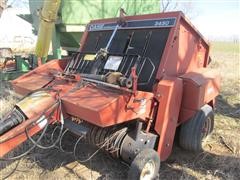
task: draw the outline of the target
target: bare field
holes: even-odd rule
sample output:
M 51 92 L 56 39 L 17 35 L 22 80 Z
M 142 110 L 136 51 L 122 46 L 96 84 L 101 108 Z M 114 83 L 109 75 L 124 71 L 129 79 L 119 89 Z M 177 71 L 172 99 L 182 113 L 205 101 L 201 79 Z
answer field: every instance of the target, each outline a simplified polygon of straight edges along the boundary
M 216 69 L 221 73 L 222 81 L 221 93 L 217 99 L 215 122 L 215 128 L 211 137 L 207 139 L 204 153 L 198 154 L 190 153 L 181 149 L 175 144 L 172 154 L 169 159 L 161 164 L 160 175 L 160 179 L 240 179 L 240 141 L 239 139 L 240 125 L 240 55 L 239 44 L 218 42 L 214 42 L 212 46 L 212 61 L 211 66 Z M 35 149 L 31 154 L 19 160 L 10 163 L 0 171 L 0 178 L 3 179 L 63 179 L 85 179 L 89 180 L 100 179 L 125 179 L 128 168 L 123 164 L 113 159 L 101 151 L 88 162 L 78 162 L 70 155 L 64 153 L 57 149 L 47 150 L 43 150 Z M 17 97 L 10 89 L 9 83 L 1 82 L 0 87 L 0 117 L 8 111 L 13 104 L 17 101 Z M 80 143 L 78 153 L 84 158 L 96 150 L 92 147 Z M 69 136 L 64 141 L 64 147 L 71 148 L 76 140 Z M 16 153 L 28 148 L 31 143 L 25 143 Z M 46 143 L 49 140 L 45 139 Z

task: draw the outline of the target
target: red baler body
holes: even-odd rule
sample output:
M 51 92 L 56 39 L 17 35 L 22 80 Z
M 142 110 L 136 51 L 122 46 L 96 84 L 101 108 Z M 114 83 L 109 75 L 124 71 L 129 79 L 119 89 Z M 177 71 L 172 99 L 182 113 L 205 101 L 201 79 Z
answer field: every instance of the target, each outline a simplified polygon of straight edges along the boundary
M 199 32 L 189 23 L 181 12 L 171 12 L 165 13 L 134 16 L 129 16 L 125 17 L 125 21 L 129 22 L 134 21 L 170 18 L 175 19 L 173 25 L 169 26 L 159 27 L 160 28 L 169 28 L 169 33 L 166 42 L 154 79 L 154 83 L 151 91 L 137 90 L 136 94 L 122 90 L 111 90 L 100 87 L 93 83 L 78 89 L 78 81 L 81 77 L 70 80 L 65 78 L 57 77 L 55 72 L 63 72 L 67 63 L 68 59 L 62 60 L 53 60 L 20 77 L 12 82 L 14 90 L 18 93 L 24 95 L 40 88 L 49 87 L 59 91 L 61 100 L 63 104 L 64 113 L 69 116 L 73 116 L 100 127 L 106 127 L 132 121 L 131 120 L 139 119 L 147 124 L 154 122 L 153 128 L 159 137 L 158 145 L 157 149 L 162 160 L 164 160 L 170 155 L 177 126 L 191 118 L 204 104 L 209 104 L 213 106 L 215 97 L 219 94 L 219 76 L 211 70 L 207 69 L 209 58 L 209 45 Z M 113 23 L 117 21 L 117 17 L 112 19 L 92 20 L 88 26 L 102 23 Z M 81 51 L 83 51 L 90 34 L 87 28 L 81 40 Z M 144 99 L 144 103 L 139 100 Z

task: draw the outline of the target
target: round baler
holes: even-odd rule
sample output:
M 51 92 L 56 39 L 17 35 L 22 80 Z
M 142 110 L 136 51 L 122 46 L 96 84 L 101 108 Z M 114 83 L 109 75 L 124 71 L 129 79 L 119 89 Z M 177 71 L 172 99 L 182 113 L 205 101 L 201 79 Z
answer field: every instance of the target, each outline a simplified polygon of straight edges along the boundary
M 57 138 L 54 145 L 61 141 L 63 136 L 68 130 L 80 138 L 74 146 L 73 154 L 76 155 L 77 144 L 83 139 L 130 165 L 128 179 L 152 179 L 157 177 L 161 161 L 165 161 L 171 153 L 177 127 L 180 132 L 176 137 L 183 148 L 192 151 L 202 151 L 202 141 L 213 131 L 214 119 L 213 113 L 215 98 L 219 92 L 219 75 L 212 70 L 208 68 L 209 60 L 209 45 L 203 37 L 185 17 L 182 12 L 168 12 L 164 13 L 130 16 L 124 16 L 117 18 L 94 20 L 89 23 L 82 37 L 80 51 L 69 58 L 51 61 L 12 81 L 13 88 L 17 93 L 27 96 L 15 106 L 14 115 L 6 117 L 1 123 L 0 142 L 0 155 L 3 156 L 27 139 L 31 140 L 36 147 L 48 149 L 39 144 L 40 140 L 34 141 L 31 137 L 42 129 L 45 133 L 45 128 L 50 124 L 58 122 L 60 126 L 59 138 Z M 16 119 L 10 123 L 12 117 L 20 117 L 18 122 Z

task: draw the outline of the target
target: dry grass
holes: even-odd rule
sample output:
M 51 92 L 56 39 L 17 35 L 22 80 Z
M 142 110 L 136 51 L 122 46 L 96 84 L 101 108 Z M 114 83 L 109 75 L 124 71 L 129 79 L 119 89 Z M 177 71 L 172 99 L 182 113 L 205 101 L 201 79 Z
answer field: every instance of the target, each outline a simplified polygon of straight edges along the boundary
M 212 57 L 213 61 L 211 65 L 213 68 L 218 69 L 222 77 L 222 84 L 221 93 L 217 100 L 217 106 L 215 120 L 215 129 L 212 135 L 207 141 L 205 151 L 200 154 L 194 154 L 181 150 L 178 146 L 174 146 L 173 153 L 167 161 L 163 163 L 160 172 L 160 179 L 239 179 L 240 175 L 240 143 L 239 139 L 240 125 L 240 71 L 239 47 L 237 44 L 225 43 L 213 43 L 212 52 Z M 61 179 L 65 178 L 70 179 L 126 179 L 127 168 L 119 162 L 111 159 L 109 156 L 101 152 L 90 161 L 86 163 L 79 163 L 73 160 L 71 156 L 63 153 L 58 150 L 54 149 L 48 151 L 36 150 L 19 162 L 14 162 L 0 171 L 2 179 L 11 172 L 10 179 Z M 7 90 L 9 89 L 7 84 L 1 82 L 1 99 L 0 101 L 1 115 L 5 113 L 16 101 L 16 99 L 12 92 Z M 95 148 L 82 145 L 79 151 L 82 153 L 91 153 Z M 71 143 L 73 139 L 69 139 L 64 143 Z
M 0 119 L 4 117 L 1 117 L 8 112 L 14 105 L 17 101 L 18 100 L 18 96 L 12 91 L 10 89 L 9 84 L 4 82 L 0 82 L 0 99 L 1 97 L 0 102 Z

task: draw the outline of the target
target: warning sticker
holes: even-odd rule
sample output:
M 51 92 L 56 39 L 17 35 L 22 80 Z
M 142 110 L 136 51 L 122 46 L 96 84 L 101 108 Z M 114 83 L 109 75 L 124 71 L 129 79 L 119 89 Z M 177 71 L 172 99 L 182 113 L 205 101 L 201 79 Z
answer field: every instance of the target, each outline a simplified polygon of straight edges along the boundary
M 104 67 L 104 69 L 111 70 L 117 71 L 116 70 L 118 69 L 121 62 L 123 58 L 122 56 L 109 56 L 109 57 Z

